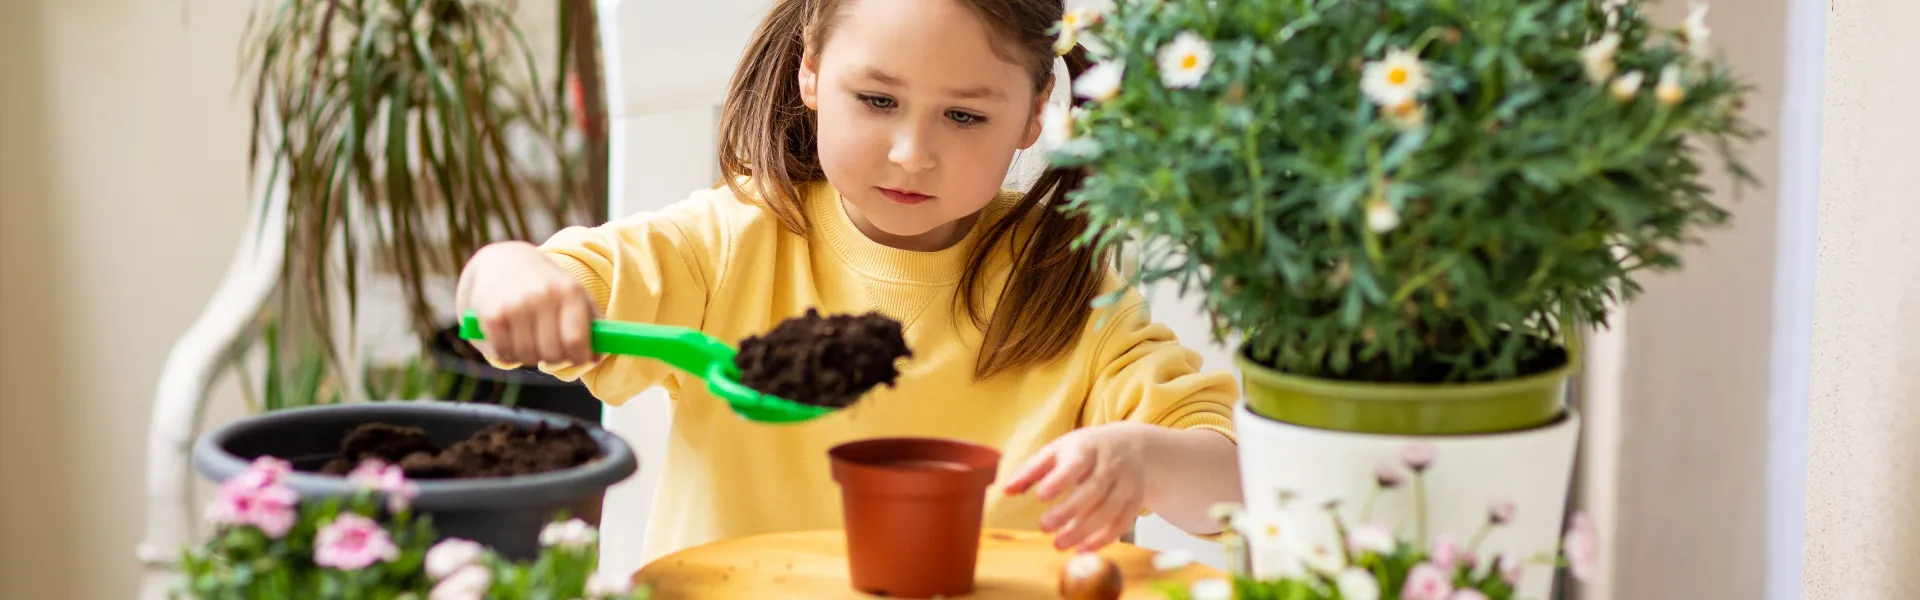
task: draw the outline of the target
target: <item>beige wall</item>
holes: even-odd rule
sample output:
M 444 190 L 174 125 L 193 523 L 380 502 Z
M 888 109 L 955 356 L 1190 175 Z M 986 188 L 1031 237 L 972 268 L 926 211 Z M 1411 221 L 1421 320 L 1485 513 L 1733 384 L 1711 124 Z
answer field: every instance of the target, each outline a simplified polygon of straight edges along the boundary
M 1816 600 L 1840 600 L 1920 597 L 1920 572 L 1910 564 L 1920 551 L 1920 383 L 1913 366 L 1920 356 L 1920 238 L 1920 144 L 1920 116 L 1914 112 L 1913 98 L 1920 94 L 1920 76 L 1914 72 L 1920 41 L 1910 34 L 1920 19 L 1920 4 L 1910 0 L 1840 0 L 1828 15 L 1827 73 L 1814 325 L 1803 597 Z
M 105 599 L 133 597 L 139 570 L 132 551 L 142 529 L 143 451 L 150 402 L 165 352 L 200 309 L 230 257 L 245 216 L 246 115 L 233 90 L 239 34 L 248 3 L 238 0 L 0 0 L 0 593 L 0 599 Z
M 1749 191 L 1740 201 L 1723 191 L 1715 198 L 1733 211 L 1733 227 L 1704 235 L 1704 245 L 1686 254 L 1683 272 L 1645 280 L 1646 294 L 1628 309 L 1624 325 L 1626 348 L 1619 414 L 1622 434 L 1617 485 L 1618 503 L 1613 598 L 1762 598 L 1768 397 L 1780 122 L 1785 73 L 1786 0 L 1715 2 L 1708 18 L 1716 43 L 1757 88 L 1746 109 L 1746 116 L 1769 134 L 1751 146 L 1744 159 L 1767 187 Z M 1676 23 L 1686 14 L 1686 3 L 1668 1 L 1655 8 L 1663 21 Z M 1729 180 L 1716 174 L 1709 184 L 1726 191 Z

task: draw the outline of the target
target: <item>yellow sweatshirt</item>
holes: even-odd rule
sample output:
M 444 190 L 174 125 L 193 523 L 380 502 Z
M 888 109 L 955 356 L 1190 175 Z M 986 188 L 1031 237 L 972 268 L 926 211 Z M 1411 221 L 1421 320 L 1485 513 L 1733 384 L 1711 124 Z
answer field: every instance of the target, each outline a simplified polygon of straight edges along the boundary
M 1228 371 L 1200 372 L 1200 356 L 1180 346 L 1169 328 L 1146 321 L 1138 294 L 1094 312 L 1076 346 L 1054 362 L 977 382 L 972 375 L 983 333 L 956 309 L 956 291 L 968 253 L 989 222 L 1007 213 L 1019 192 L 1005 192 L 990 205 L 963 242 L 938 252 L 905 251 L 874 243 L 852 225 L 834 189 L 823 182 L 801 186 L 813 232 L 805 237 L 789 232 L 764 206 L 737 198 L 724 188 L 704 190 L 661 210 L 627 217 L 599 227 L 564 229 L 541 247 L 590 291 L 609 319 L 694 327 L 734 344 L 816 306 L 823 314 L 877 311 L 901 322 L 912 353 L 895 387 L 880 387 L 849 409 L 797 425 L 758 424 L 739 418 L 695 381 L 655 361 L 611 355 L 593 366 L 542 366 L 562 379 L 581 379 L 596 396 L 615 406 L 657 384 L 671 393 L 673 419 L 666 457 L 646 457 L 662 468 L 645 542 L 645 561 L 704 542 L 770 532 L 840 527 L 839 489 L 830 476 L 827 449 L 841 442 L 879 436 L 938 436 L 968 440 L 995 448 L 1004 455 L 995 487 L 988 493 L 985 526 L 1035 530 L 1046 505 L 1028 495 L 1006 497 L 998 486 L 1020 462 L 1071 429 L 1118 421 L 1138 421 L 1182 429 L 1205 428 L 1233 438 L 1231 416 L 1238 385 Z M 1003 264 L 990 288 L 995 295 L 1007 276 Z

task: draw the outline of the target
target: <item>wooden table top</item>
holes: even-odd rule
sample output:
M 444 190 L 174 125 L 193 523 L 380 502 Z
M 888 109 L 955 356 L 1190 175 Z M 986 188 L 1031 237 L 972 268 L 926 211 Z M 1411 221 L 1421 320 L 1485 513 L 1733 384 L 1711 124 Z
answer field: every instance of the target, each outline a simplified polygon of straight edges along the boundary
M 636 584 L 650 586 L 655 600 L 810 598 L 865 599 L 876 597 L 853 590 L 848 582 L 844 533 L 838 529 L 746 537 L 691 548 L 654 560 L 633 575 Z M 982 537 L 974 592 L 963 598 L 992 599 L 1057 598 L 1058 575 L 1072 553 L 1055 550 L 1050 537 L 1037 531 L 988 530 Z M 1124 599 L 1161 598 L 1150 587 L 1153 582 L 1175 579 L 1188 583 L 1225 574 L 1197 561 L 1177 570 L 1155 573 L 1151 560 L 1156 552 L 1117 541 L 1098 553 L 1114 560 L 1125 578 Z

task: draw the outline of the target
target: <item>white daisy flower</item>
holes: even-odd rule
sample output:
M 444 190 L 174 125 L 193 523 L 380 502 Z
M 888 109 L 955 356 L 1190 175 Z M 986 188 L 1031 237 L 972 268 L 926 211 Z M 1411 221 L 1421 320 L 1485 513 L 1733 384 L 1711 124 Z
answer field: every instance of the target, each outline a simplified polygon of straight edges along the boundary
M 1303 562 L 1309 569 L 1322 574 L 1333 575 L 1339 573 L 1347 567 L 1344 553 L 1337 548 L 1316 544 L 1306 549 L 1302 558 Z
M 1612 76 L 1616 68 L 1614 59 L 1622 40 L 1618 33 L 1609 32 L 1582 50 L 1582 62 L 1589 80 L 1596 84 L 1608 81 Z
M 1119 62 L 1102 62 L 1094 65 L 1073 82 L 1073 92 L 1080 97 L 1101 101 L 1109 100 L 1118 94 L 1124 75 L 1124 64 Z
M 1349 548 L 1355 552 L 1371 552 L 1379 554 L 1386 554 L 1392 552 L 1396 544 L 1393 534 L 1385 525 L 1375 523 L 1358 526 L 1348 533 Z
M 1677 104 L 1685 99 L 1686 93 L 1681 80 L 1681 71 L 1678 65 L 1669 65 L 1663 68 L 1661 76 L 1655 90 L 1655 98 L 1662 104 L 1670 106 Z
M 1193 600 L 1232 600 L 1234 593 L 1233 585 L 1228 581 L 1220 578 L 1212 578 L 1195 582 L 1188 591 Z
M 1170 88 L 1190 88 L 1198 85 L 1209 69 L 1213 58 L 1213 53 L 1210 44 L 1202 37 L 1191 31 L 1184 31 L 1179 34 L 1158 52 L 1157 59 L 1163 85 Z
M 1697 59 L 1706 59 L 1711 52 L 1710 42 L 1711 31 L 1706 22 L 1708 6 L 1704 4 L 1694 4 L 1690 14 L 1684 23 L 1682 30 L 1691 52 Z
M 1157 571 L 1169 571 L 1183 568 L 1193 563 L 1193 557 L 1191 552 L 1183 549 L 1176 549 L 1157 553 L 1152 558 L 1153 567 Z
M 1611 93 L 1618 100 L 1631 100 L 1638 92 L 1644 83 L 1644 75 L 1641 71 L 1635 70 L 1626 73 L 1615 79 L 1610 86 Z
M 1427 91 L 1431 83 L 1424 65 L 1416 55 L 1399 48 L 1392 48 L 1382 60 L 1368 63 L 1362 72 L 1362 91 L 1377 104 L 1384 107 L 1398 106 L 1404 101 L 1416 98 Z
M 1380 589 L 1379 584 L 1371 572 L 1356 567 L 1347 569 L 1340 573 L 1335 582 L 1341 598 L 1345 600 L 1378 600 L 1380 596 Z
M 1410 98 L 1392 107 L 1383 108 L 1383 111 L 1391 122 L 1397 127 L 1403 130 L 1415 129 L 1425 124 L 1426 105 Z
M 1603 0 L 1602 7 L 1607 19 L 1607 28 L 1610 30 L 1617 27 L 1620 16 L 1620 10 L 1629 5 L 1629 0 Z
M 1400 216 L 1397 210 L 1390 204 L 1384 201 L 1376 200 L 1369 203 L 1366 210 L 1366 216 L 1368 227 L 1375 233 L 1385 233 L 1394 229 L 1400 224 Z
M 1077 37 L 1077 31 L 1063 26 L 1056 39 L 1053 45 L 1053 49 L 1057 56 L 1063 56 L 1069 53 L 1078 44 Z
M 1303 576 L 1306 572 L 1305 549 L 1297 528 L 1289 517 L 1280 512 L 1253 511 L 1243 514 L 1239 529 L 1245 537 L 1254 572 L 1262 577 L 1285 576 Z
M 1061 146 L 1073 138 L 1073 129 L 1076 115 L 1074 110 L 1058 103 L 1048 103 L 1045 107 L 1042 114 L 1042 129 L 1041 133 L 1042 143 L 1048 147 L 1056 148 Z

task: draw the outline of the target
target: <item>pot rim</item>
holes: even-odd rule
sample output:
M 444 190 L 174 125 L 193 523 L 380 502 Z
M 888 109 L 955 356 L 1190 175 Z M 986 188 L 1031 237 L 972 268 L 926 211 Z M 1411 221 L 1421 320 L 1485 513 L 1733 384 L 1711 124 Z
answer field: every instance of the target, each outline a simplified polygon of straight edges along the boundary
M 426 479 L 408 480 L 418 486 L 418 494 L 411 503 L 418 509 L 512 506 L 571 499 L 585 492 L 604 489 L 634 474 L 639 462 L 628 443 L 597 424 L 555 413 L 482 404 L 426 400 L 361 402 L 292 408 L 259 414 L 221 425 L 194 441 L 191 463 L 204 476 L 218 484 L 247 470 L 255 457 L 242 457 L 225 449 L 226 442 L 250 430 L 291 426 L 305 420 L 337 413 L 354 415 L 369 422 L 397 415 L 416 417 L 457 416 L 530 423 L 543 422 L 556 426 L 581 425 L 601 449 L 600 456 L 582 465 L 563 470 L 522 476 L 464 479 Z M 342 477 L 294 470 L 281 480 L 304 496 L 348 496 L 362 492 L 362 487 Z
M 1292 374 L 1257 362 L 1250 355 L 1250 346 L 1242 343 L 1234 354 L 1235 363 L 1247 379 L 1265 386 L 1295 390 L 1316 395 L 1375 402 L 1418 403 L 1445 402 L 1462 398 L 1521 392 L 1560 384 L 1579 371 L 1579 357 L 1571 346 L 1560 345 L 1567 353 L 1567 360 L 1556 368 L 1520 377 L 1482 382 L 1452 383 L 1377 382 L 1340 380 Z

